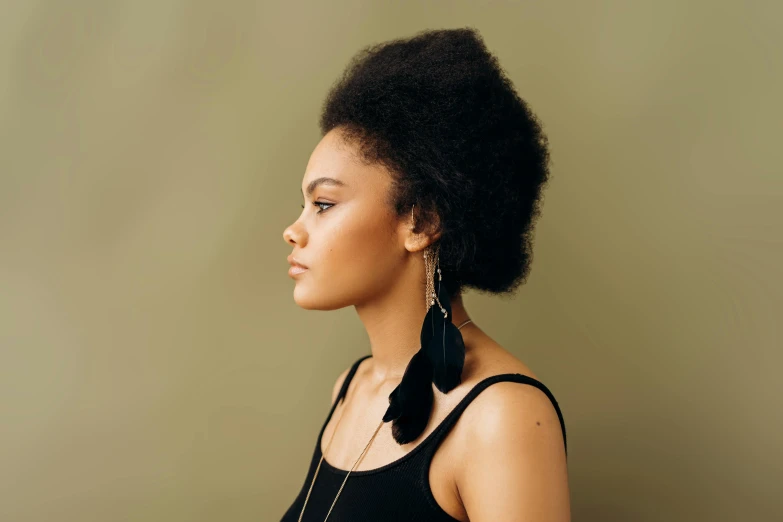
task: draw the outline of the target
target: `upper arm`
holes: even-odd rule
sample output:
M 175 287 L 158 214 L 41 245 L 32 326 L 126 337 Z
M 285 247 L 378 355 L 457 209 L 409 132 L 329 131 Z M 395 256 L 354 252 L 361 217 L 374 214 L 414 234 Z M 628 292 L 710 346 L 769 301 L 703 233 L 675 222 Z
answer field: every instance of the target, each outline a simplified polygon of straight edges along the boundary
M 552 401 L 537 387 L 511 382 L 499 382 L 483 391 L 474 401 L 479 403 L 474 410 L 467 432 L 463 462 L 457 473 L 458 490 L 469 519 L 473 522 L 508 520 L 547 522 L 570 522 L 570 507 L 566 457 L 560 423 Z
M 331 400 L 331 404 L 333 405 L 338 394 L 347 375 L 350 370 L 350 366 L 342 372 L 338 377 L 333 387 Z

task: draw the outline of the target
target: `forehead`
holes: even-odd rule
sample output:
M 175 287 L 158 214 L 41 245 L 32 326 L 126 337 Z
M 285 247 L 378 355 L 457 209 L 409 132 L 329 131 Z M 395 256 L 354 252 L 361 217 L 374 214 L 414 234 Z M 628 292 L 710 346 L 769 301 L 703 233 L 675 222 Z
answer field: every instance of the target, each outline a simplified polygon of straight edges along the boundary
M 386 169 L 379 165 L 368 165 L 360 161 L 353 145 L 341 139 L 338 133 L 333 130 L 326 134 L 317 145 L 310 156 L 302 182 L 303 194 L 307 195 L 309 189 L 318 186 L 328 187 L 356 193 L 363 192 L 384 192 L 389 189 L 391 178 Z

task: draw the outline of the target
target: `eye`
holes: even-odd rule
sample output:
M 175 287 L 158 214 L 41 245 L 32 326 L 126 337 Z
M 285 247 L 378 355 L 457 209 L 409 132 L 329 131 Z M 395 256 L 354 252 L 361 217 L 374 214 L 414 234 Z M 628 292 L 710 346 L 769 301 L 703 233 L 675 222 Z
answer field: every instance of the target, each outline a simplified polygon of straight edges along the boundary
M 333 206 L 334 206 L 334 204 L 322 202 L 314 201 L 313 205 L 321 209 L 316 213 L 319 214 L 327 210 Z M 301 208 L 305 209 L 304 205 L 301 205 Z M 328 208 L 322 208 L 322 206 L 326 206 Z
M 317 213 L 319 214 L 327 210 L 333 206 L 333 204 L 322 202 L 317 201 L 312 203 L 317 207 L 321 209 Z M 322 208 L 322 206 L 326 206 L 326 208 Z

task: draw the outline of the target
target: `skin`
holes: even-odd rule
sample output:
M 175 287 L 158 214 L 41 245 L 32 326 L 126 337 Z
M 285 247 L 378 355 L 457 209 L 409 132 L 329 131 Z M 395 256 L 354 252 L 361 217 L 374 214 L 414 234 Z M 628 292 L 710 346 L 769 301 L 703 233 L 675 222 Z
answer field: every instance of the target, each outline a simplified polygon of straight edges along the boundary
M 323 136 L 309 158 L 302 184 L 305 205 L 298 219 L 284 230 L 284 239 L 292 248 L 292 255 L 309 269 L 295 276 L 294 301 L 307 310 L 334 310 L 353 305 L 368 334 L 372 357 L 362 362 L 324 432 L 322 450 L 328 463 L 342 469 L 350 469 L 377 427 L 388 405 L 388 395 L 399 383 L 411 357 L 418 350 L 421 325 L 426 311 L 424 249 L 439 236 L 412 232 L 411 214 L 399 219 L 387 202 L 393 180 L 384 167 L 360 163 L 351 144 L 344 141 L 336 129 Z M 476 522 L 504 520 L 559 522 L 570 521 L 567 469 L 559 420 L 549 399 L 535 387 L 500 381 L 485 389 L 472 402 L 435 452 L 429 472 L 430 488 L 439 506 L 457 520 Z M 374 469 L 406 455 L 432 432 L 473 386 L 484 378 L 502 373 L 519 373 L 537 378 L 523 363 L 489 337 L 474 321 L 460 328 L 467 349 L 462 383 L 446 395 L 433 387 L 435 395 L 432 417 L 425 431 L 417 440 L 400 447 L 391 435 L 391 422 L 384 425 L 355 471 Z M 452 299 L 452 322 L 458 326 L 470 318 L 459 294 Z M 333 402 L 347 372 L 347 368 L 335 382 L 332 398 Z M 337 179 L 342 185 L 316 182 L 323 177 Z M 314 182 L 312 194 L 307 188 Z

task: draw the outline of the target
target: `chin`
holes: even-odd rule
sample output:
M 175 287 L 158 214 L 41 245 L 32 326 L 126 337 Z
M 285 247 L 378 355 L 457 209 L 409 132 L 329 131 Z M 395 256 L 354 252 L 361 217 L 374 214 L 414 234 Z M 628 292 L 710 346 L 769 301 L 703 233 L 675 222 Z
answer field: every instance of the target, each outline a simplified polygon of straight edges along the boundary
M 340 309 L 353 304 L 352 300 L 344 298 L 346 296 L 330 296 L 322 290 L 314 291 L 301 282 L 297 282 L 293 295 L 295 303 L 301 308 L 307 310 L 319 310 L 324 311 Z

